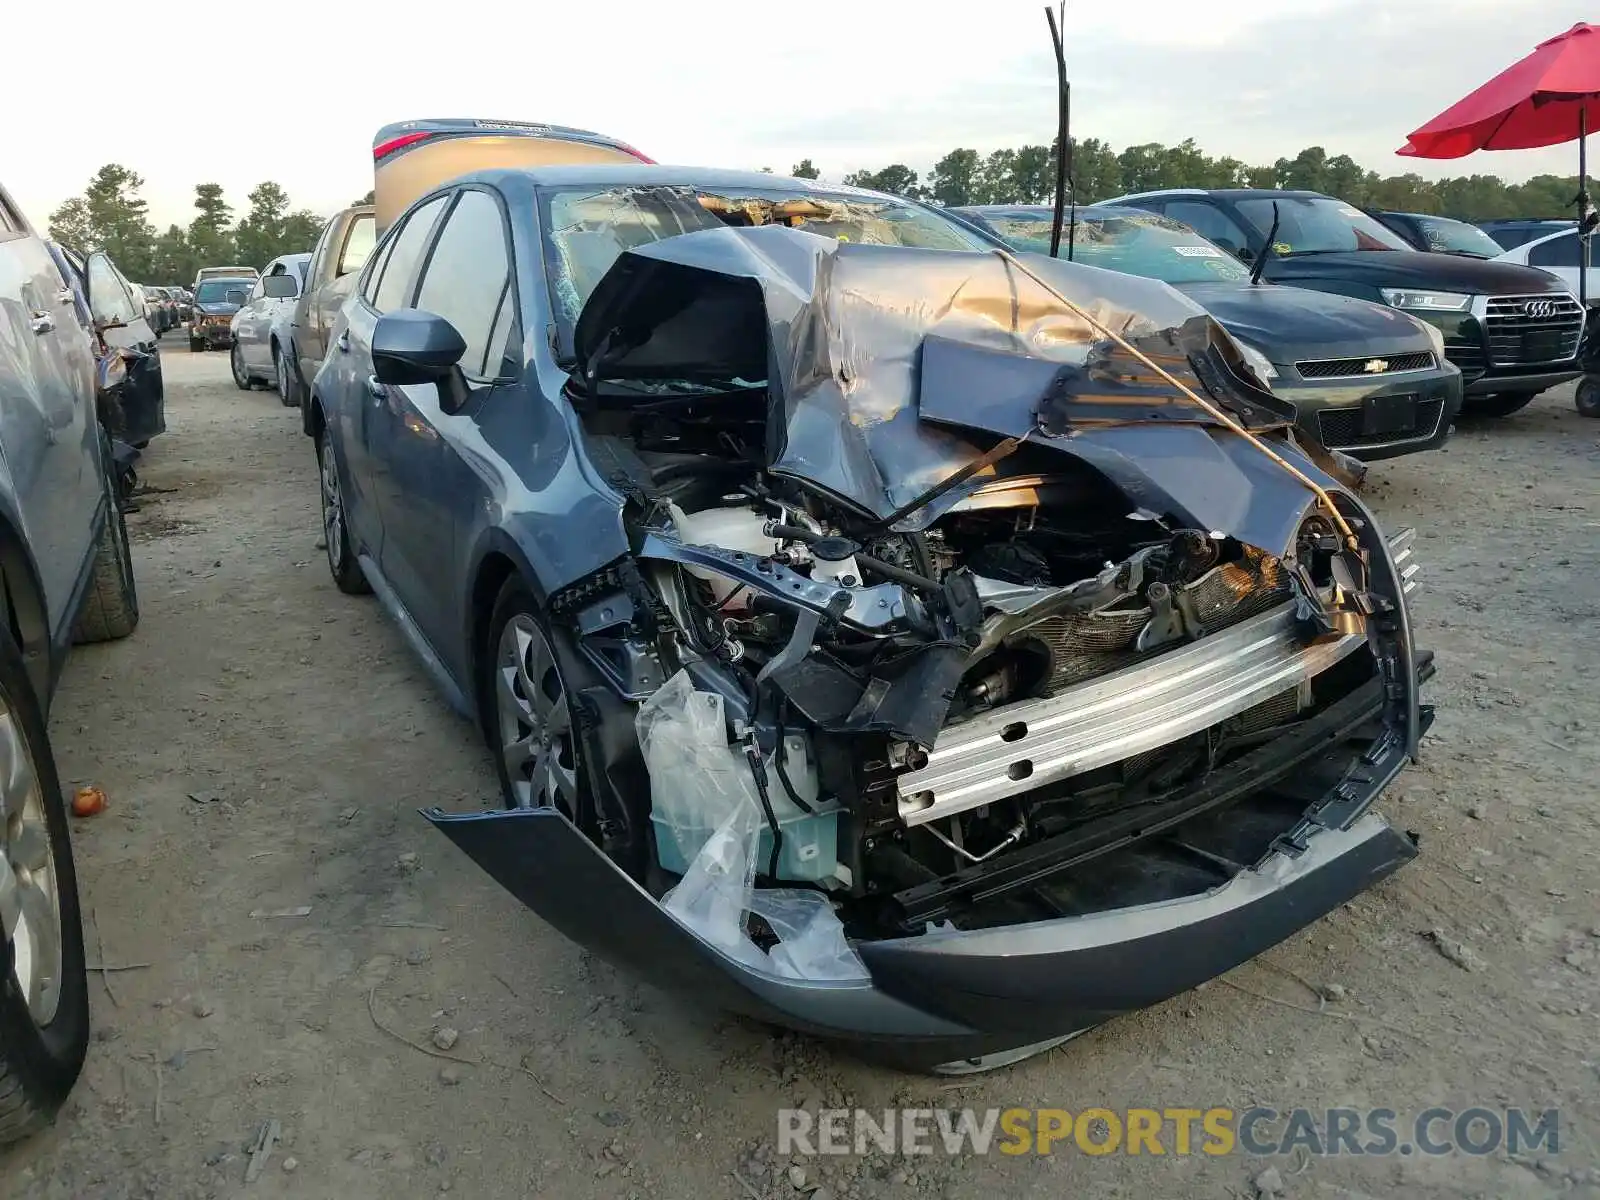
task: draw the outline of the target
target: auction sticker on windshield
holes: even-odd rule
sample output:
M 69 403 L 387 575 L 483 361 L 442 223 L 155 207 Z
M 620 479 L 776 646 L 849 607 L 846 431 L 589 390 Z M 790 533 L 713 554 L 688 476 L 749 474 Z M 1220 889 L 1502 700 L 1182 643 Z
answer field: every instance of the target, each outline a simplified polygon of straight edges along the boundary
M 1221 258 L 1226 257 L 1224 253 L 1215 247 L 1200 245 L 1180 245 L 1172 247 L 1178 255 L 1189 258 Z

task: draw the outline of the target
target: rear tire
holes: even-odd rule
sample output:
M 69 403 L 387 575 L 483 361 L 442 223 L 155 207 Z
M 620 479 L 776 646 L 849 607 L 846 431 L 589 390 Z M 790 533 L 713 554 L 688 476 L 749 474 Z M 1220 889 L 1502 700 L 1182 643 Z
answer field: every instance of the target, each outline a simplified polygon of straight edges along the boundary
M 325 427 L 317 442 L 324 536 L 327 560 L 333 580 L 340 591 L 351 596 L 369 594 L 372 589 L 363 572 L 350 540 L 348 523 L 343 505 L 331 432 Z
M 28 681 L 22 659 L 8 631 L 0 627 L 0 781 L 0 803 L 5 805 L 4 872 L 15 882 L 24 867 L 32 878 L 18 896 L 18 907 L 29 920 L 6 918 L 14 931 L 0 945 L 0 1144 L 13 1142 L 48 1124 L 69 1094 L 80 1073 L 89 1043 L 90 1019 L 83 936 L 66 811 L 40 704 Z M 42 887 L 40 864 L 47 862 L 56 899 L 52 915 Z M 46 970 L 53 972 L 54 988 L 42 989 Z
M 99 643 L 128 637 L 138 626 L 140 615 L 137 588 L 124 513 L 111 472 L 110 456 L 102 437 L 107 503 L 106 520 L 96 544 L 88 589 L 73 630 L 75 644 Z
M 1462 410 L 1463 415 L 1493 418 L 1501 418 L 1509 416 L 1523 409 L 1535 399 L 1539 392 L 1510 392 L 1467 398 L 1464 402 Z

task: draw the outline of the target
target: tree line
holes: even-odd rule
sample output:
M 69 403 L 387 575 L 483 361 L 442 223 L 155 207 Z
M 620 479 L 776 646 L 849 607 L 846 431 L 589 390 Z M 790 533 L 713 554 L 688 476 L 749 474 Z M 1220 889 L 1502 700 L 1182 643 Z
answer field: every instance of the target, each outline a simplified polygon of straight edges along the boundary
M 1578 189 L 1577 176 L 1540 175 L 1520 184 L 1508 184 L 1496 175 L 1478 174 L 1429 181 L 1414 173 L 1384 176 L 1315 145 L 1269 165 L 1251 166 L 1234 157 L 1210 157 L 1190 139 L 1171 146 L 1148 142 L 1117 151 L 1098 138 L 1072 139 L 1072 184 L 1077 202 L 1085 204 L 1132 192 L 1181 187 L 1249 187 L 1320 191 L 1364 207 L 1445 215 L 1473 221 L 1501 217 L 1558 217 L 1571 214 Z M 291 210 L 287 192 L 272 180 L 261 183 L 248 194 L 246 214 L 237 221 L 219 183 L 195 185 L 195 216 L 187 227 L 174 224 L 158 234 L 139 193 L 145 181 L 128 167 L 111 162 L 94 173 L 83 195 L 67 200 L 49 215 L 51 237 L 80 251 L 105 249 L 132 280 L 159 285 L 187 285 L 203 265 L 245 265 L 260 268 L 277 255 L 310 250 L 324 220 L 306 209 Z M 951 149 L 924 176 L 901 162 L 848 174 L 843 183 L 948 205 L 1048 203 L 1054 196 L 1055 160 L 1053 144 L 1000 149 L 984 154 L 969 148 Z M 808 157 L 791 168 L 795 177 L 819 179 L 822 174 Z M 371 192 L 355 203 L 371 203 Z
M 1578 189 L 1577 176 L 1540 175 L 1520 184 L 1509 184 L 1496 175 L 1479 174 L 1430 181 L 1413 172 L 1383 177 L 1343 154 L 1330 156 L 1323 147 L 1313 146 L 1268 165 L 1251 166 L 1236 158 L 1208 156 L 1190 139 L 1171 146 L 1148 142 L 1118 151 L 1096 137 L 1072 140 L 1072 183 L 1077 203 L 1086 204 L 1129 193 L 1169 188 L 1279 188 L 1322 192 L 1368 208 L 1427 213 L 1474 221 L 1503 217 L 1559 217 L 1572 215 Z M 903 163 L 851 173 L 844 183 L 917 198 L 944 205 L 1049 203 L 1055 194 L 1054 144 L 1001 149 L 984 154 L 969 148 L 954 149 L 937 161 L 924 177 Z M 809 158 L 795 166 L 793 174 L 816 178 L 816 169 Z
M 239 265 L 261 268 L 277 255 L 311 250 L 324 220 L 306 209 L 291 210 L 289 197 L 280 185 L 269 180 L 259 184 L 247 195 L 248 209 L 237 221 L 220 184 L 209 182 L 194 186 L 196 214 L 187 227 L 173 223 L 160 233 L 149 219 L 147 202 L 139 195 L 145 180 L 124 165 L 110 162 L 96 171 L 82 195 L 66 200 L 49 215 L 50 237 L 81 252 L 104 250 L 131 281 L 158 286 L 189 286 L 202 266 Z

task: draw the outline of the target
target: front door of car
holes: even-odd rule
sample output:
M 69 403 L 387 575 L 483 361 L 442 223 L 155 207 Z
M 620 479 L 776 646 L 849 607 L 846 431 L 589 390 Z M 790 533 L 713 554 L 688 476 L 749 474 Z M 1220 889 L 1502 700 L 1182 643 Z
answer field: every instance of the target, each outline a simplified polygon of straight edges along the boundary
M 383 385 L 384 399 L 375 406 L 372 453 L 386 465 L 377 494 L 385 530 L 382 567 L 397 588 L 405 588 L 409 612 L 458 683 L 471 683 L 460 635 L 464 622 L 460 613 L 462 530 L 469 528 L 497 490 L 479 467 L 486 463 L 479 426 L 488 409 L 515 402 L 505 365 L 508 346 L 516 343 L 516 307 L 508 231 L 499 201 L 487 190 L 468 186 L 458 193 L 430 253 L 411 307 L 449 320 L 465 342 L 457 388 L 441 384 Z
M 383 256 L 364 274 L 347 274 L 341 291 L 360 279 L 360 295 L 346 305 L 347 320 L 333 323 L 325 367 L 319 376 L 329 421 L 335 423 L 346 517 L 357 549 L 378 561 L 401 603 L 409 610 L 420 600 L 417 583 L 406 576 L 392 577 L 384 563 L 383 546 L 386 536 L 378 495 L 391 484 L 389 462 L 380 451 L 387 438 L 388 406 L 398 401 L 376 380 L 371 352 L 372 331 L 381 314 L 410 306 L 423 256 L 448 198 L 441 196 L 413 211 L 386 239 Z

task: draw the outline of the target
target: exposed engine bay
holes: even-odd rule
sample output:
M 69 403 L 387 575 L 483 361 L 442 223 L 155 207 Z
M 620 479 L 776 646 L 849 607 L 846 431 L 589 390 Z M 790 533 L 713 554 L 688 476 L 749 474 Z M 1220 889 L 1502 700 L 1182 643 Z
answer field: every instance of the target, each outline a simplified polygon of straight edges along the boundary
M 571 625 L 576 648 L 635 712 L 642 746 L 612 746 L 614 775 L 640 778 L 618 763 L 642 753 L 650 794 L 601 788 L 579 823 L 654 894 L 689 887 L 723 813 L 704 797 L 740 789 L 760 807 L 753 881 L 825 894 L 852 939 L 899 937 L 941 920 L 965 929 L 1094 906 L 1056 885 L 1098 854 L 1238 801 L 1262 747 L 1333 725 L 1345 735 L 1404 697 L 1384 680 L 1403 665 L 1394 634 L 1401 579 L 1372 586 L 1374 533 L 1358 504 L 1319 504 L 1302 471 L 1256 440 L 1265 436 L 1313 472 L 1214 327 L 1142 341 L 1077 333 L 1078 352 L 1051 357 L 915 336 L 922 366 L 910 399 L 871 408 L 870 376 L 838 361 L 801 391 L 802 371 L 766 372 L 768 349 L 694 348 L 715 369 L 681 370 L 654 340 L 701 302 L 717 305 L 731 338 L 750 329 L 727 317 L 728 297 L 708 290 L 679 297 L 649 329 L 590 331 L 597 348 L 567 391 L 593 471 L 620 496 L 632 555 L 613 570 L 551 599 Z M 1158 358 L 1193 389 L 1224 399 L 1237 429 L 1170 407 L 1179 389 L 1149 375 Z M 1140 455 L 1147 446 L 1175 461 L 1159 476 Z M 821 396 L 838 410 L 820 422 Z M 759 919 L 744 930 L 760 945 Z

